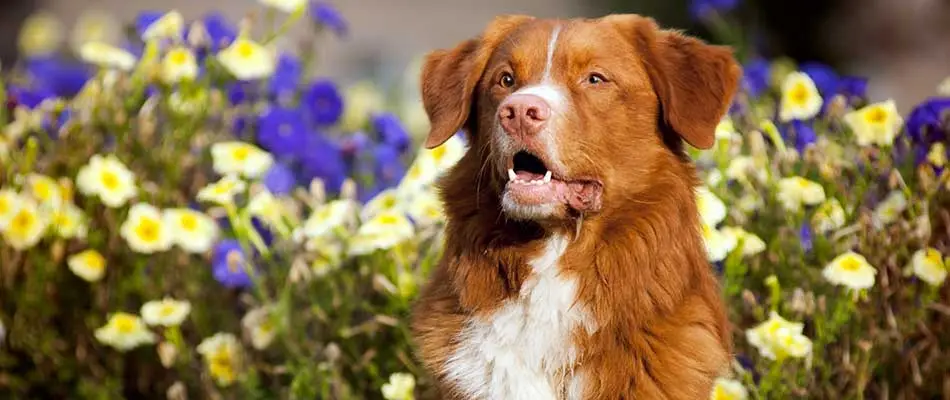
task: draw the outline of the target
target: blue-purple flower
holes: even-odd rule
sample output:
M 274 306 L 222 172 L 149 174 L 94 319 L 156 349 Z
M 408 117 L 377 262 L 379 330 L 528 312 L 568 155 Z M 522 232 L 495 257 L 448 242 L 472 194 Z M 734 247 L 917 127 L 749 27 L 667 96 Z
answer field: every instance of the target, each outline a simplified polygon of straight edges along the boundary
M 339 120 L 343 112 L 343 99 L 336 85 L 330 79 L 318 79 L 311 83 L 303 95 L 303 99 L 310 114 L 313 123 L 319 126 L 328 126 L 336 124 Z
M 321 1 L 314 1 L 309 8 L 309 12 L 310 16 L 315 23 L 319 25 L 324 26 L 335 32 L 339 36 L 344 36 L 347 34 L 348 28 L 346 21 L 337 9 L 328 3 Z
M 211 46 L 212 50 L 220 50 L 235 39 L 237 35 L 237 29 L 220 12 L 211 12 L 206 14 L 203 19 L 204 27 L 211 42 Z
M 381 142 L 393 148 L 400 153 L 407 150 L 411 142 L 409 134 L 397 116 L 391 113 L 381 113 L 373 116 L 372 121 L 373 126 L 378 135 Z
M 794 120 L 788 124 L 783 126 L 782 136 L 787 139 L 793 139 L 797 150 L 800 154 L 804 152 L 807 147 L 817 141 L 817 135 L 810 121 Z
M 394 186 L 405 176 L 406 169 L 400 157 L 400 153 L 399 149 L 386 142 L 376 145 L 373 151 L 373 155 L 375 163 L 374 174 L 377 185 L 386 188 Z
M 44 88 L 49 92 L 58 97 L 70 98 L 76 95 L 91 77 L 92 73 L 86 65 L 50 56 L 32 58 L 26 61 L 26 69 L 31 77 L 31 81 Z
M 288 53 L 283 53 L 279 56 L 276 69 L 274 74 L 270 79 L 270 83 L 269 87 L 271 95 L 280 98 L 286 95 L 295 93 L 302 73 L 302 66 L 300 60 L 293 55 Z
M 743 67 L 742 85 L 751 97 L 757 97 L 767 91 L 770 85 L 770 78 L 771 70 L 770 63 L 765 59 L 757 57 L 746 63 Z
M 214 279 L 226 287 L 233 288 L 245 288 L 251 285 L 252 281 L 248 271 L 248 267 L 245 256 L 238 241 L 231 239 L 225 239 L 214 246 L 212 253 L 212 271 Z
M 279 158 L 294 159 L 299 152 L 307 147 L 307 137 L 310 132 L 306 123 L 304 116 L 300 110 L 274 106 L 268 109 L 258 118 L 258 131 L 257 140 L 261 146 Z
M 276 195 L 286 195 L 290 193 L 296 185 L 296 178 L 291 168 L 283 163 L 278 162 L 273 165 L 264 176 L 262 180 L 266 188 L 272 193 Z
M 811 78 L 818 90 L 821 96 L 826 100 L 825 103 L 838 92 L 839 78 L 835 70 L 828 65 L 816 62 L 807 62 L 800 65 L 800 70 Z
M 738 6 L 740 0 L 692 0 L 689 6 L 689 12 L 692 17 L 697 20 L 703 19 L 713 14 L 719 14 L 729 12 Z
M 315 134 L 307 138 L 306 145 L 301 148 L 299 156 L 301 168 L 301 177 L 306 183 L 318 177 L 322 180 L 326 189 L 330 193 L 337 193 L 347 176 L 347 167 L 340 149 L 337 144 L 319 134 Z
M 914 142 L 927 146 L 938 140 L 944 140 L 948 139 L 948 131 L 950 131 L 950 126 L 948 126 L 948 116 L 950 112 L 950 97 L 935 97 L 928 99 L 914 108 L 909 115 L 906 121 L 906 130 Z

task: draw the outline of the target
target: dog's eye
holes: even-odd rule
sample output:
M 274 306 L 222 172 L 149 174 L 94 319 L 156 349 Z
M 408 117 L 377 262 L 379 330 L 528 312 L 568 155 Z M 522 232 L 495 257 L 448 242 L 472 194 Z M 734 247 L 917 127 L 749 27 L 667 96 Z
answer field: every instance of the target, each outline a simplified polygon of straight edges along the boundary
M 593 85 L 601 84 L 602 83 L 606 82 L 606 78 L 604 78 L 602 74 L 596 73 L 592 73 L 588 76 L 587 81 L 587 83 Z
M 514 86 L 515 82 L 514 78 L 510 73 L 504 72 L 501 76 L 499 80 L 499 84 L 503 87 L 508 88 Z

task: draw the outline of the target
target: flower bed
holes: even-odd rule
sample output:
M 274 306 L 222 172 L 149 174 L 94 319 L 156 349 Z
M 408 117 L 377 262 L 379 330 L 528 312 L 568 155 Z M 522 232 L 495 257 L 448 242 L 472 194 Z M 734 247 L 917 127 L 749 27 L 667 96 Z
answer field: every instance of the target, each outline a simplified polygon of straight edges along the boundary
M 389 104 L 375 86 L 360 83 L 342 92 L 330 78 L 308 76 L 314 53 L 311 41 L 296 48 L 274 44 L 292 30 L 312 29 L 314 34 L 346 35 L 348 26 L 332 6 L 319 2 L 262 0 L 263 35 L 251 35 L 251 19 L 233 23 L 214 13 L 188 22 L 177 12 L 141 14 L 128 41 L 115 40 L 116 29 L 100 13 L 81 16 L 67 52 L 55 39 L 62 28 L 42 13 L 26 23 L 21 45 L 28 58 L 4 74 L 0 120 L 0 392 L 4 397 L 81 398 L 195 397 L 254 398 L 430 398 L 430 382 L 414 359 L 407 324 L 408 307 L 439 254 L 443 212 L 432 183 L 467 150 L 462 134 L 433 150 L 421 150 L 414 139 L 425 132 L 406 105 Z M 713 395 L 718 399 L 901 395 L 927 399 L 948 394 L 950 308 L 946 286 L 948 240 L 947 97 L 933 97 L 902 117 L 892 102 L 865 98 L 863 79 L 839 77 L 826 66 L 749 58 L 734 107 L 718 128 L 716 147 L 692 154 L 706 184 L 697 193 L 711 266 L 720 272 L 737 343 L 735 375 L 720 381 Z M 693 11 L 702 16 L 729 7 L 712 2 Z

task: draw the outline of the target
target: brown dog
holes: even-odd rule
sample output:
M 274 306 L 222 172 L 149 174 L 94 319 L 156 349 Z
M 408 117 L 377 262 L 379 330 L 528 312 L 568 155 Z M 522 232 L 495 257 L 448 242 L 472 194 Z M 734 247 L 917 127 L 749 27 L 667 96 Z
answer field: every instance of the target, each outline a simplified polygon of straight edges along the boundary
M 652 20 L 635 15 L 614 15 L 599 19 L 542 20 L 520 15 L 496 18 L 479 37 L 428 55 L 422 75 L 423 101 L 433 127 L 425 146 L 436 147 L 462 128 L 466 131 L 472 147 L 440 183 L 448 219 L 445 254 L 414 309 L 413 328 L 422 361 L 437 381 L 443 397 L 457 399 L 708 399 L 714 379 L 729 370 L 731 339 L 716 280 L 707 261 L 694 194 L 697 179 L 682 142 L 704 149 L 714 144 L 714 129 L 730 103 L 741 72 L 729 49 L 709 45 L 676 32 L 660 30 Z

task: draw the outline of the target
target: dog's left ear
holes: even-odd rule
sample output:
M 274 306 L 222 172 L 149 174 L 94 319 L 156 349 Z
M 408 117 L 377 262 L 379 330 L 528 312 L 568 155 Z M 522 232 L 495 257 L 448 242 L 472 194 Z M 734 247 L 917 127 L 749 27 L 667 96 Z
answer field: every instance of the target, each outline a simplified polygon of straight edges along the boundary
M 654 20 L 633 14 L 605 16 L 605 21 L 614 24 L 623 35 L 632 41 L 643 62 L 659 100 L 665 124 L 692 146 L 705 150 L 713 146 L 715 139 L 714 133 L 717 125 L 730 106 L 742 72 L 729 47 L 710 45 L 679 32 L 660 29 Z

